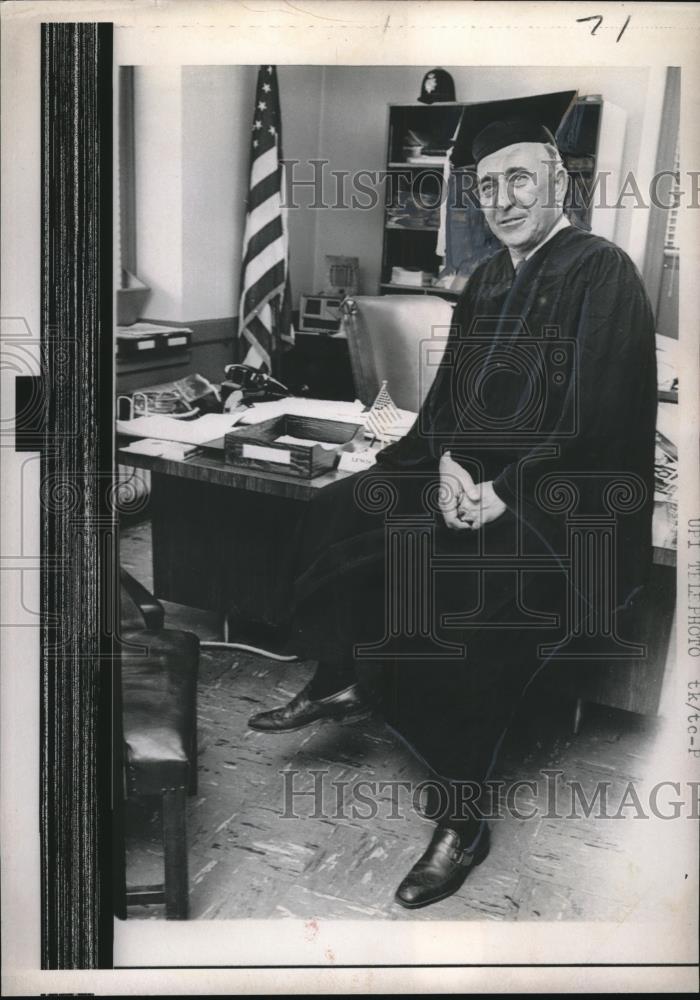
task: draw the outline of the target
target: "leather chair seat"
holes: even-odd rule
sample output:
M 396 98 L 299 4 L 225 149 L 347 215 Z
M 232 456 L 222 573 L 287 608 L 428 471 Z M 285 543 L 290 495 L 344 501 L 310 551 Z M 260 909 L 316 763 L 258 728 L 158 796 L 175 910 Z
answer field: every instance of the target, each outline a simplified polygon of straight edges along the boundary
M 366 405 L 373 404 L 382 382 L 386 379 L 388 391 L 396 406 L 415 412 L 419 410 L 433 381 L 452 321 L 453 304 L 436 295 L 392 295 L 381 296 L 357 296 L 346 299 L 343 304 L 343 329 L 347 338 L 356 395 Z
M 132 651 L 123 648 L 122 658 L 123 733 L 126 751 L 126 767 L 129 792 L 137 794 L 160 794 L 163 789 L 185 786 L 195 738 L 196 687 L 198 660 L 198 638 L 191 633 L 175 630 L 152 631 L 140 629 L 122 634 L 124 641 L 137 647 Z
M 123 586 L 120 594 L 121 608 L 121 615 L 122 633 L 127 632 L 143 631 L 144 626 L 143 616 L 137 604 Z
M 164 611 L 160 602 L 123 568 L 121 568 L 120 607 L 120 617 L 122 632 L 143 631 L 144 627 L 153 631 L 161 631 L 164 626 Z
M 157 884 L 127 885 L 125 855 L 121 867 L 120 882 L 122 889 L 117 915 L 125 918 L 128 906 L 165 903 L 166 919 L 186 919 L 189 911 L 189 893 L 186 806 L 186 794 L 195 794 L 197 786 L 197 686 L 199 655 L 199 641 L 196 635 L 186 631 L 164 628 L 164 609 L 157 599 L 121 566 L 120 608 L 121 640 L 119 669 L 121 684 L 121 745 L 123 749 L 124 799 L 134 796 L 153 796 L 159 800 L 163 851 L 163 882 Z

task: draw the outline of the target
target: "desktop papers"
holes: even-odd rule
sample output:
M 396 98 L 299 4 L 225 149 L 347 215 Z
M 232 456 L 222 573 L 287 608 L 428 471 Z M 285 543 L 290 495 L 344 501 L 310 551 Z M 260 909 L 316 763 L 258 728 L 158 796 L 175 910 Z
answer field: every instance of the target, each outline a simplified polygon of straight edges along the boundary
M 252 406 L 221 414 L 205 414 L 193 420 L 184 420 L 162 415 L 139 417 L 129 420 L 116 420 L 117 433 L 136 438 L 146 438 L 200 445 L 222 438 L 234 425 L 251 426 L 273 418 L 285 415 L 312 417 L 364 425 L 367 416 L 363 404 L 358 400 L 351 402 L 291 397 L 273 401 L 256 403 Z M 400 423 L 395 429 L 397 438 L 403 436 L 415 420 L 417 414 L 399 409 Z
M 305 438 L 296 437 L 292 435 L 283 435 L 275 439 L 275 443 L 309 447 L 315 446 L 319 446 L 327 450 L 337 449 L 340 446 L 336 443 L 332 443 L 313 440 Z
M 237 423 L 246 410 L 233 413 L 217 414 L 205 414 L 194 420 L 185 421 L 166 416 L 157 415 L 137 418 L 127 421 L 117 420 L 116 425 L 117 433 L 140 438 L 144 437 L 193 444 L 201 444 L 221 437 Z
M 180 461 L 200 451 L 197 445 L 158 439 L 148 438 L 134 441 L 120 451 L 124 453 L 143 455 L 166 458 Z
M 269 402 L 257 403 L 245 411 L 241 421 L 241 425 L 252 425 L 278 416 L 289 415 L 320 418 L 328 420 L 364 424 L 369 413 L 358 399 L 353 402 L 290 397 Z M 417 416 L 416 412 L 395 408 L 398 416 L 394 431 L 397 438 L 403 436 L 411 427 Z
M 364 423 L 364 405 L 358 399 L 354 402 L 312 399 L 300 397 L 289 397 L 268 402 L 255 403 L 251 408 L 244 410 L 241 425 L 253 425 L 280 416 L 289 415 L 320 418 L 355 423 Z

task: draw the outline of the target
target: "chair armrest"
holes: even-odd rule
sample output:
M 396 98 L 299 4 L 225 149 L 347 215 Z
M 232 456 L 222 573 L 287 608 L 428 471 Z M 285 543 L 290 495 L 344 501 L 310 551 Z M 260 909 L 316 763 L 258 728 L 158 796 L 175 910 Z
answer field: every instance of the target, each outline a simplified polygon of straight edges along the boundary
M 162 630 L 164 624 L 164 609 L 158 600 L 141 584 L 127 572 L 124 568 L 120 568 L 120 576 L 121 584 L 138 607 L 147 628 L 154 631 Z

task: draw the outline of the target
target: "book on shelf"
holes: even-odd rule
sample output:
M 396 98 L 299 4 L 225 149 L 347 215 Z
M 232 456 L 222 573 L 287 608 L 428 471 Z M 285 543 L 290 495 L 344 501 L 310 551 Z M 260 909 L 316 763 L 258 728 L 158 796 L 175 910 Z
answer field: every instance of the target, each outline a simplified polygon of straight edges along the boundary
M 116 326 L 116 336 L 120 339 L 135 339 L 146 336 L 154 336 L 170 334 L 191 334 L 192 330 L 186 327 L 161 324 L 145 321 L 139 321 L 128 326 Z
M 418 165 L 444 166 L 447 160 L 446 154 L 434 155 L 420 154 L 418 155 L 407 156 L 406 161 L 407 164 Z

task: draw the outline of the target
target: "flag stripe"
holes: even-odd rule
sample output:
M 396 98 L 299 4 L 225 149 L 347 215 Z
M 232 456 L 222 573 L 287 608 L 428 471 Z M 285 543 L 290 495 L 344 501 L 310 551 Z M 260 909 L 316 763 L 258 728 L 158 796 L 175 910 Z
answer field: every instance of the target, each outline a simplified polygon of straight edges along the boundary
M 251 190 L 264 179 L 271 175 L 276 174 L 279 168 L 276 143 L 272 147 L 254 160 L 251 166 L 250 181 L 250 186 Z
M 285 261 L 277 261 L 256 281 L 247 280 L 242 300 L 249 304 L 244 313 L 245 317 L 261 302 L 264 301 L 274 294 L 280 294 L 283 289 L 286 277 L 286 266 Z
M 249 325 L 244 332 L 245 338 L 251 346 L 255 348 L 262 357 L 265 364 L 270 368 L 270 355 L 271 339 L 269 329 L 262 320 L 254 316 Z M 269 318 L 267 323 L 270 324 Z
M 248 284 L 241 299 L 242 305 L 241 309 L 242 317 L 246 319 L 263 303 L 275 295 L 279 296 L 283 293 L 286 276 L 286 270 L 284 262 L 277 262 L 277 264 L 257 282 Z
M 383 381 L 378 394 L 367 416 L 365 427 L 368 433 L 381 440 L 386 440 L 390 439 L 396 423 L 400 419 L 400 415 L 387 389 L 387 382 Z
M 246 236 L 253 235 L 265 226 L 273 219 L 278 218 L 281 222 L 280 200 L 276 191 L 273 195 L 255 207 L 250 209 L 248 215 L 246 223 Z
M 272 173 L 257 183 L 254 188 L 251 188 L 248 199 L 248 210 L 251 211 L 268 199 L 276 196 L 279 197 L 279 179 L 277 173 Z
M 246 287 L 250 287 L 262 279 L 268 271 L 274 268 L 277 264 L 286 260 L 286 240 L 281 236 L 269 243 L 245 264 L 245 281 Z
M 245 324 L 259 309 L 262 305 L 275 297 L 280 297 L 284 291 L 286 274 L 284 263 L 280 262 L 265 276 L 265 280 L 261 280 L 247 287 L 241 301 L 241 315 Z
M 254 316 L 250 321 L 248 328 L 264 349 L 269 351 L 270 341 L 270 334 L 268 328 L 261 318 Z M 268 325 L 271 317 L 268 315 L 266 318 Z M 266 305 L 265 309 L 269 311 L 269 306 Z
M 281 219 L 279 215 L 270 218 L 267 223 L 259 228 L 250 236 L 246 242 L 245 247 L 244 268 L 256 256 L 263 251 L 270 242 L 284 237 L 284 232 Z
M 242 250 L 239 320 L 238 334 L 247 340 L 258 356 L 269 368 L 282 340 L 289 342 L 293 336 L 291 325 L 291 298 L 289 290 L 288 259 L 289 248 L 280 188 L 284 178 L 281 162 L 281 125 L 276 68 L 268 65 L 259 69 L 252 126 L 248 200 Z

